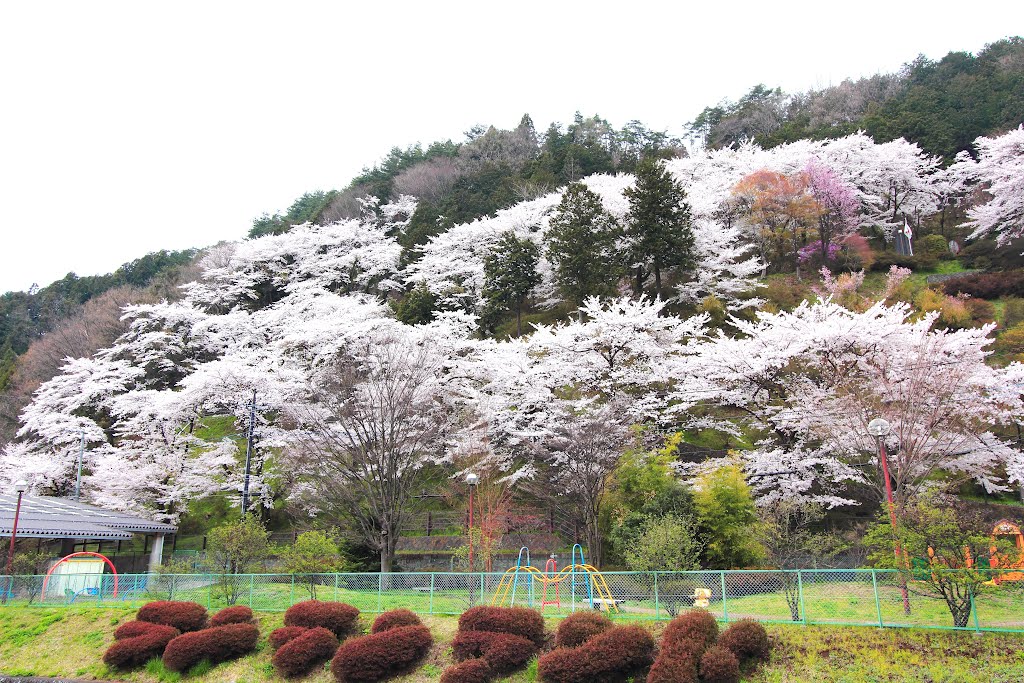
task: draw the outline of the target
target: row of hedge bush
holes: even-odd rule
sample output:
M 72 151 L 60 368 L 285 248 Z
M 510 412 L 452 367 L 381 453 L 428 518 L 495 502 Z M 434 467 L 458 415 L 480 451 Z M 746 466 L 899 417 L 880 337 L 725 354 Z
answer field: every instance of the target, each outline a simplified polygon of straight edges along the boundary
M 718 623 L 707 610 L 693 610 L 676 617 L 664 631 L 658 655 L 646 679 L 650 683 L 739 683 L 741 666 L 757 660 L 766 661 L 770 652 L 770 645 L 764 626 L 749 620 L 741 620 L 730 625 L 719 635 Z
M 546 683 L 583 683 L 594 681 L 646 680 L 650 683 L 737 683 L 742 665 L 769 657 L 770 644 L 763 626 L 748 620 L 733 623 L 720 634 L 717 622 L 707 610 L 689 610 L 666 625 L 657 655 L 654 638 L 642 626 L 616 626 L 608 617 L 596 612 L 579 612 L 561 621 L 554 636 L 554 648 L 538 660 L 538 678 Z M 274 669 L 285 678 L 303 676 L 330 659 L 332 672 L 338 683 L 374 683 L 410 670 L 429 652 L 434 638 L 418 616 L 406 609 L 388 611 L 376 617 L 368 635 L 345 639 L 357 631 L 359 610 L 347 604 L 312 600 L 293 605 L 285 612 L 285 626 L 269 634 Z M 215 664 L 255 651 L 259 635 L 251 608 L 229 607 L 208 618 L 204 607 L 195 603 L 162 601 L 140 607 L 137 621 L 125 623 L 114 632 L 115 641 L 104 655 L 104 661 L 113 668 L 128 669 L 146 664 L 152 658 L 161 657 L 168 671 L 185 672 L 203 660 Z M 441 683 L 483 683 L 525 667 L 545 643 L 544 618 L 537 610 L 478 606 L 463 613 L 451 649 L 457 663 L 443 671 Z
M 535 610 L 525 608 L 478 606 L 464 612 L 460 617 L 458 630 L 452 644 L 453 655 L 458 663 L 444 670 L 441 679 L 442 683 L 485 683 L 495 677 L 506 675 L 526 666 L 545 641 L 543 616 Z
M 104 654 L 103 661 L 114 669 L 130 669 L 144 665 L 153 658 L 162 657 L 164 666 L 171 671 L 183 672 L 204 660 L 214 664 L 246 654 L 255 650 L 259 635 L 252 610 L 242 606 L 226 608 L 209 619 L 206 608 L 194 602 L 170 601 L 155 601 L 142 606 L 137 613 L 137 620 L 123 624 L 114 632 L 115 641 Z
M 1024 297 L 1024 271 L 1006 272 L 976 273 L 943 281 L 941 285 L 944 292 L 949 295 L 966 294 L 979 299 L 997 299 L 1001 297 Z

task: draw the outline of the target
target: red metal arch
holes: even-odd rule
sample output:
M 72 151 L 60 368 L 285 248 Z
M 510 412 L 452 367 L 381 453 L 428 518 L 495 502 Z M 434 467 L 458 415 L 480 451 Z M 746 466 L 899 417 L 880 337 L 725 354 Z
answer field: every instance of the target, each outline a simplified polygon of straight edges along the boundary
M 102 554 L 88 551 L 83 551 L 70 554 L 60 559 L 49 569 L 45 576 L 41 593 L 41 600 L 45 600 L 46 589 L 50 576 L 57 566 L 73 557 L 87 555 L 101 558 L 111 570 L 114 578 L 114 584 L 112 597 L 116 597 L 118 590 L 118 575 L 115 567 L 111 560 Z

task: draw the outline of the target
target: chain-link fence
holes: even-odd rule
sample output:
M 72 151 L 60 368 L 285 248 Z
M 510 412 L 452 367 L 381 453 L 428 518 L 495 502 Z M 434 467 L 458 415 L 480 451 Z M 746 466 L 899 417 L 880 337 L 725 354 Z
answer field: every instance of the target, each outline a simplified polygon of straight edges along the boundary
M 751 618 L 766 622 L 901 627 L 954 628 L 990 631 L 1024 631 L 1024 572 L 988 573 L 989 582 L 972 585 L 956 575 L 942 583 L 942 569 L 920 576 L 885 570 L 740 570 L 676 572 L 565 572 L 555 577 L 538 572 L 478 573 L 442 573 L 234 574 L 56 574 L 44 576 L 0 577 L 0 606 L 118 605 L 137 606 L 152 600 L 192 600 L 214 609 L 239 603 L 263 611 L 280 611 L 297 602 L 311 598 L 346 602 L 368 613 L 403 607 L 421 614 L 457 615 L 476 604 L 497 604 L 534 607 L 553 618 L 584 609 L 609 610 L 615 616 L 637 620 L 664 620 L 695 606 L 705 607 L 723 621 Z

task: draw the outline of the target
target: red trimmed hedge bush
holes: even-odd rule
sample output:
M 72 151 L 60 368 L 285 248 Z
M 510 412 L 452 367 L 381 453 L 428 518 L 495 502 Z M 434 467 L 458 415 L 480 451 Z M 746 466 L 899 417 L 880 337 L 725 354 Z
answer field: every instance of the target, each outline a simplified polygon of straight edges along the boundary
M 410 668 L 428 652 L 433 642 L 432 635 L 427 627 L 419 625 L 392 628 L 381 632 L 349 640 L 339 647 L 331 663 L 331 671 L 339 683 L 372 683 L 402 672 Z
M 658 656 L 648 676 L 648 683 L 696 683 L 702 655 L 713 645 L 718 635 L 718 624 L 708 610 L 696 609 L 681 614 L 671 621 L 665 629 Z
M 183 634 L 171 640 L 163 654 L 164 667 L 172 671 L 184 672 L 204 659 L 215 664 L 247 654 L 255 650 L 259 635 L 258 627 L 251 624 L 230 624 Z
M 487 662 L 492 675 L 504 675 L 526 665 L 538 649 L 533 642 L 523 637 L 511 634 L 481 631 L 458 631 L 452 643 L 453 655 L 458 662 L 482 657 Z
M 764 627 L 756 621 L 745 619 L 730 624 L 723 632 L 717 644 L 729 650 L 743 663 L 752 660 L 769 661 L 771 645 Z
M 576 648 L 556 649 L 540 658 L 538 666 L 538 678 L 549 683 L 591 683 L 597 681 L 619 681 L 635 675 L 651 664 L 655 644 L 653 638 L 644 628 L 637 626 L 619 626 L 593 637 L 586 643 Z
M 147 622 L 139 621 L 138 620 L 126 622 L 118 627 L 114 633 L 114 640 L 121 640 L 139 636 L 149 631 L 155 626 L 164 626 Z
M 207 626 L 207 609 L 196 602 L 172 601 L 154 601 L 144 605 L 139 609 L 136 618 L 141 621 L 166 625 L 174 627 L 183 633 L 201 630 Z
M 418 625 L 422 623 L 418 616 L 408 609 L 401 608 L 385 612 L 379 615 L 374 621 L 371 628 L 371 633 L 378 633 L 396 627 Z
M 740 670 L 739 661 L 733 653 L 724 647 L 716 645 L 709 648 L 701 657 L 699 670 L 702 683 L 739 683 L 740 677 Z
M 213 627 L 236 623 L 254 623 L 254 615 L 252 609 L 246 606 L 233 606 L 222 609 L 216 613 L 210 618 L 209 625 Z
M 698 671 L 700 659 L 705 649 L 703 644 L 694 640 L 680 639 L 675 641 L 663 640 L 656 660 L 651 669 L 647 678 L 647 683 L 696 683 L 698 679 Z
M 486 631 L 504 633 L 508 633 L 526 638 L 539 647 L 544 644 L 544 621 L 540 612 L 528 608 L 477 606 L 466 611 L 459 617 L 459 631 Z
M 115 631 L 115 641 L 103 655 L 103 661 L 110 667 L 120 669 L 128 669 L 143 665 L 154 657 L 160 657 L 169 643 L 181 634 L 175 627 L 145 622 L 133 621 L 125 623 Z
M 488 683 L 491 679 L 491 670 L 485 659 L 470 659 L 445 669 L 440 679 L 440 683 Z
M 273 630 L 268 639 L 269 644 L 275 651 L 285 644 L 309 630 L 308 628 L 299 626 L 286 626 Z
M 343 638 L 353 630 L 359 615 L 359 609 L 345 603 L 310 600 L 297 603 L 289 608 L 285 613 L 284 622 L 286 626 L 300 626 L 308 628 L 323 627 L 333 632 L 339 639 Z
M 717 622 L 711 613 L 703 609 L 695 609 L 683 613 L 672 620 L 665 629 L 662 639 L 667 642 L 682 640 L 692 640 L 702 644 L 704 649 L 713 645 L 718 637 L 719 629 Z
M 1017 271 L 1005 272 L 977 273 L 949 279 L 943 282 L 941 286 L 945 293 L 952 296 L 962 293 L 981 299 L 997 299 L 1004 296 L 1024 297 L 1024 273 Z
M 321 627 L 317 627 L 307 630 L 278 648 L 272 658 L 272 663 L 278 673 L 287 678 L 305 675 L 317 665 L 329 660 L 335 653 L 339 645 L 338 638 L 328 629 Z
M 607 616 L 594 611 L 574 612 L 562 621 L 557 628 L 555 639 L 555 646 L 571 648 L 581 645 L 592 637 L 610 629 L 615 625 Z

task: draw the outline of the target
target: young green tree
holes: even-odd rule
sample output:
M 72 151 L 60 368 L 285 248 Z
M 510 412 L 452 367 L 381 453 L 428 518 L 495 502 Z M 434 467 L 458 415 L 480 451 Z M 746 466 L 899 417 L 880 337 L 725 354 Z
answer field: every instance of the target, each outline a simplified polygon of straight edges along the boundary
M 636 168 L 636 181 L 633 187 L 626 189 L 624 193 L 629 201 L 630 209 L 626 220 L 625 235 L 628 246 L 629 264 L 634 271 L 636 293 L 642 293 L 647 276 L 653 272 L 655 280 L 655 292 L 660 297 L 662 293 L 662 271 L 667 268 L 692 268 L 695 262 L 690 210 L 684 189 L 659 160 L 646 158 Z
M 256 516 L 245 514 L 241 520 L 214 528 L 207 535 L 207 561 L 212 571 L 217 573 L 218 588 L 222 598 L 230 605 L 236 604 L 242 588 L 242 582 L 238 575 L 250 573 L 261 567 L 270 554 L 269 535 L 262 523 Z
M 675 434 L 668 439 L 665 447 L 655 452 L 626 451 L 612 475 L 608 487 L 607 513 L 603 516 L 602 527 L 606 532 L 610 547 L 609 555 L 615 563 L 633 565 L 628 554 L 638 547 L 646 533 L 665 518 L 672 517 L 675 521 L 689 523 L 695 529 L 695 518 L 692 493 L 670 469 L 682 434 Z M 697 562 L 701 553 L 698 547 L 693 558 Z
M 620 230 L 614 218 L 603 208 L 600 197 L 582 183 L 576 182 L 568 186 L 551 220 L 546 237 L 547 254 L 554 267 L 556 285 L 564 298 L 579 306 L 589 297 L 611 295 L 620 276 L 620 267 L 616 251 Z
M 728 465 L 704 474 L 698 478 L 694 498 L 699 522 L 705 541 L 705 558 L 708 565 L 713 568 L 729 569 L 745 567 L 758 564 L 764 559 L 764 550 L 758 540 L 758 515 L 754 499 L 739 467 L 734 465 Z
M 26 595 L 28 599 L 28 604 L 32 604 L 39 595 L 42 589 L 43 577 L 47 569 L 47 561 L 51 558 L 48 553 L 28 549 L 24 547 L 16 548 L 11 567 L 13 574 L 9 579 L 4 579 L 0 584 L 0 589 L 6 593 Z
M 516 314 L 516 334 L 521 337 L 521 316 L 523 304 L 533 288 L 540 284 L 541 278 L 537 270 L 540 254 L 539 249 L 535 243 L 527 239 L 520 240 L 511 231 L 503 234 L 484 261 L 484 288 L 482 294 L 487 303 L 485 317 L 490 318 L 502 312 L 514 309 Z
M 342 571 L 346 565 L 340 552 L 338 543 L 323 531 L 309 531 L 299 534 L 294 543 L 279 550 L 278 555 L 286 572 L 300 575 L 305 587 L 311 599 L 317 599 L 316 590 L 324 574 Z
M 991 585 L 992 572 L 984 558 L 991 553 L 992 538 L 978 530 L 986 523 L 979 518 L 971 518 L 948 502 L 936 499 L 921 498 L 904 508 L 894 535 L 888 513 L 881 513 L 876 524 L 869 530 L 864 539 L 871 552 L 869 559 L 874 565 L 899 571 L 910 592 L 943 600 L 951 614 L 954 627 L 965 627 L 969 625 L 975 601 L 979 595 L 999 588 Z M 1007 543 L 999 542 L 996 551 L 1011 563 L 1019 560 L 1020 552 Z M 896 539 L 908 559 L 897 560 L 893 551 Z
M 827 565 L 845 546 L 837 535 L 814 530 L 814 525 L 826 517 L 822 505 L 790 500 L 779 500 L 759 509 L 761 520 L 759 536 L 767 558 L 771 564 L 780 569 L 818 568 L 823 564 Z M 780 578 L 792 621 L 801 621 L 800 594 L 801 590 L 799 577 L 792 573 L 783 573 Z
M 648 520 L 635 544 L 624 553 L 627 566 L 633 571 L 682 571 L 699 569 L 699 559 L 701 548 L 694 522 L 689 518 L 671 514 Z

